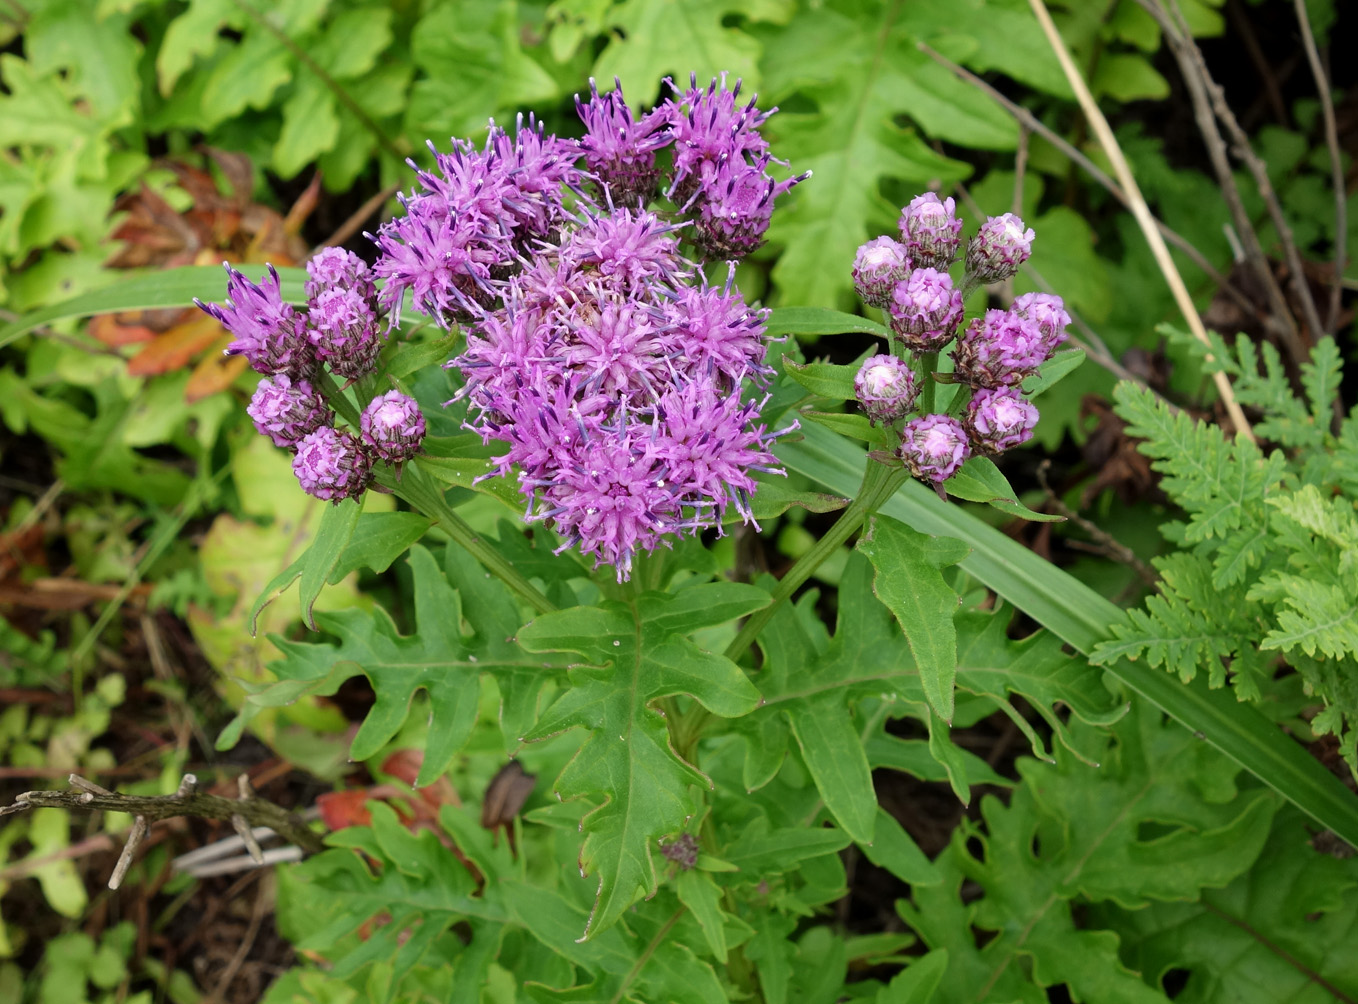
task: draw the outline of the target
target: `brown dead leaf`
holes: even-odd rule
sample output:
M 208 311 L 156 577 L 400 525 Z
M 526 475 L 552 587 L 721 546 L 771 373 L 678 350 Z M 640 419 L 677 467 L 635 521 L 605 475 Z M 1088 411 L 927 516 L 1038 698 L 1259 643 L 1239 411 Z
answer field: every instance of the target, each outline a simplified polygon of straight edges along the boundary
M 158 331 L 141 322 L 140 311 L 115 314 L 102 314 L 91 319 L 88 330 L 90 334 L 103 344 L 115 348 L 152 340 L 156 337 Z
M 209 349 L 195 367 L 185 388 L 185 400 L 191 404 L 229 388 L 248 367 L 248 360 L 243 356 L 224 356 L 224 350 L 231 340 L 229 334 Z
M 222 326 L 214 318 L 194 309 L 193 316 L 187 316 L 179 324 L 158 336 L 128 361 L 128 374 L 135 376 L 149 376 L 181 369 L 195 356 L 220 340 L 223 334 Z

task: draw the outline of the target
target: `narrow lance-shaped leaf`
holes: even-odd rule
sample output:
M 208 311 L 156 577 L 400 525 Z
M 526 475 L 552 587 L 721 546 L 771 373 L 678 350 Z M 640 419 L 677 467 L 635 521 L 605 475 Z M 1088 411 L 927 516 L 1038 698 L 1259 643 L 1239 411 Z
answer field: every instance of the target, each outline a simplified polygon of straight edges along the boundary
M 701 650 L 686 634 L 745 615 L 768 603 L 768 594 L 752 586 L 716 582 L 685 589 L 674 595 L 647 593 L 629 605 L 611 600 L 599 606 L 567 609 L 538 617 L 518 633 L 519 643 L 529 651 L 573 653 L 582 660 L 570 672 L 571 685 L 525 738 L 534 741 L 578 726 L 589 730 L 591 735 L 555 782 L 560 797 L 597 799 L 601 803 L 581 822 L 585 838 L 580 857 L 582 870 L 599 878 L 598 898 L 584 934 L 589 938 L 611 926 L 635 900 L 654 891 L 658 880 L 652 854 L 659 837 L 678 831 L 696 807 L 687 789 L 694 784 L 710 786 L 708 778 L 673 752 L 658 699 L 688 693 L 712 713 L 730 718 L 747 714 L 758 705 L 759 694 L 737 665 L 725 657 Z

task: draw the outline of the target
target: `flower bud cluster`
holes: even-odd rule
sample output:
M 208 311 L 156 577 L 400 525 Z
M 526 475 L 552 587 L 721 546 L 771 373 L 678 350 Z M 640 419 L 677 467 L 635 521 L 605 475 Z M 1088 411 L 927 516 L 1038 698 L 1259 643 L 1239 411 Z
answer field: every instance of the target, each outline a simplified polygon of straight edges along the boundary
M 1009 278 L 1030 255 L 1034 232 L 1012 213 L 986 220 L 966 248 L 963 285 L 956 287 L 948 271 L 961 251 L 962 221 L 956 217 L 954 201 L 927 192 L 913 199 L 900 213 L 900 240 L 885 235 L 860 246 L 853 268 L 854 287 L 867 304 L 883 308 L 904 358 L 880 353 L 865 361 L 854 382 L 858 402 L 871 423 L 897 428 L 901 441 L 894 454 L 916 477 L 939 485 L 954 475 L 969 456 L 993 456 L 1030 440 L 1038 419 L 1037 409 L 1021 392 L 1022 380 L 1035 373 L 1065 339 L 1070 319 L 1059 296 L 1032 292 L 1016 298 L 1010 310 L 989 310 L 963 327 L 963 290 Z M 916 369 L 932 372 L 917 361 L 926 354 L 930 360 L 953 342 L 954 382 L 962 384 L 956 397 L 958 415 L 928 414 L 906 419 L 914 411 L 922 389 Z
M 325 248 L 308 262 L 307 303 L 300 308 L 283 301 L 278 274 L 271 265 L 264 280 L 256 284 L 228 265 L 228 302 L 197 305 L 218 320 L 234 336 L 226 353 L 244 355 L 255 370 L 264 373 L 246 410 L 258 431 L 277 446 L 294 451 L 293 470 L 305 492 L 335 502 L 360 495 L 368 484 L 375 459 L 399 465 L 414 455 L 424 434 L 424 421 L 414 400 L 394 391 L 374 401 L 362 416 L 362 436 L 335 428 L 335 415 L 315 383 L 324 368 L 349 382 L 374 373 L 380 348 L 378 295 L 371 268 L 358 256 L 339 248 Z

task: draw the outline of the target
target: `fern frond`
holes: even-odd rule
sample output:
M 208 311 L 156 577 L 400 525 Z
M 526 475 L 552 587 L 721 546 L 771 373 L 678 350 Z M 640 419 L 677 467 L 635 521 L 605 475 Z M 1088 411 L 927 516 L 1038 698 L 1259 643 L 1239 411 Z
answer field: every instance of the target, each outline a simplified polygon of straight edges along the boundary
M 1309 360 L 1301 365 L 1301 382 L 1310 406 L 1310 415 L 1319 430 L 1329 429 L 1335 401 L 1342 377 L 1342 359 L 1333 338 L 1328 336 L 1319 340 L 1313 349 Z

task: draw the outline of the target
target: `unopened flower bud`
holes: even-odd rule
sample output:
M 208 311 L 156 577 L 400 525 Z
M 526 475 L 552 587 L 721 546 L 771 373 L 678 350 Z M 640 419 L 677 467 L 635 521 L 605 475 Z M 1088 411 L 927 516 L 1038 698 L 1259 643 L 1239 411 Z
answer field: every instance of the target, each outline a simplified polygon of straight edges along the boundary
M 323 290 L 334 287 L 352 288 L 369 301 L 375 302 L 376 290 L 371 268 L 356 254 L 339 247 L 325 247 L 318 252 L 305 264 L 309 278 L 305 286 L 306 295 L 313 301 Z
M 981 284 L 988 284 L 1003 281 L 1016 273 L 1020 265 L 1030 257 L 1034 231 L 1026 229 L 1022 220 L 1014 214 L 1007 213 L 997 217 L 988 218 L 968 245 L 966 256 L 966 272 Z
M 1071 322 L 1070 315 L 1065 311 L 1063 299 L 1058 295 L 1036 292 L 1032 292 L 1016 297 L 1011 309 L 1013 313 L 1036 325 L 1046 339 L 1048 356 L 1061 344 L 1067 340 L 1066 328 Z
M 255 370 L 264 374 L 287 373 L 294 376 L 304 376 L 314 369 L 315 359 L 308 342 L 301 318 L 292 304 L 282 301 L 280 278 L 275 268 L 269 264 L 267 276 L 257 285 L 226 263 L 228 278 L 227 304 L 222 305 L 194 300 L 196 305 L 219 321 L 234 338 L 225 351 L 227 355 L 244 355 Z
M 361 415 L 361 439 L 379 458 L 394 464 L 401 464 L 415 455 L 426 432 L 426 423 L 417 403 L 409 396 L 393 390 L 372 400 Z
M 858 402 L 873 424 L 889 425 L 904 417 L 913 408 L 918 392 L 912 370 L 903 360 L 890 355 L 878 354 L 867 359 L 855 376 L 854 385 Z
M 975 452 L 982 454 L 998 454 L 1030 440 L 1039 417 L 1038 409 L 1014 387 L 997 388 L 982 388 L 976 391 L 968 405 L 964 422 Z
M 322 290 L 310 301 L 308 315 L 309 337 L 317 355 L 338 377 L 353 380 L 373 373 L 381 346 L 378 334 L 378 319 L 371 303 L 357 287 L 334 286 Z
M 287 448 L 292 447 L 310 433 L 331 422 L 331 411 L 323 396 L 306 380 L 290 378 L 287 374 L 278 374 L 271 378 L 265 378 L 260 381 L 247 409 L 247 413 L 260 433 L 269 437 L 276 446 Z
M 855 290 L 867 305 L 884 308 L 889 305 L 894 287 L 906 278 L 912 266 L 903 245 L 889 237 L 883 236 L 861 245 L 856 254 L 852 275 Z
M 913 476 L 939 485 L 952 476 L 971 453 L 965 429 L 956 419 L 943 415 L 933 414 L 914 419 L 904 424 L 899 455 Z
M 963 316 L 963 300 L 960 291 L 954 288 L 949 274 L 930 268 L 916 268 L 906 279 L 895 286 L 889 306 L 890 325 L 895 335 L 908 348 L 916 352 L 937 352 L 954 338 Z
M 1011 311 L 990 309 L 981 317 L 974 318 L 963 333 L 953 354 L 956 373 L 962 381 L 973 386 L 990 387 L 1017 385 L 1034 372 L 1049 356 L 1050 344 L 1036 323 Z
M 959 250 L 962 221 L 955 217 L 955 202 L 951 197 L 941 200 L 935 193 L 929 192 L 916 197 L 902 211 L 899 224 L 903 244 L 916 267 L 926 267 L 946 271 L 956 258 Z
M 336 502 L 361 495 L 367 485 L 371 472 L 371 458 L 352 434 L 327 426 L 315 430 L 300 441 L 293 462 L 293 470 L 304 491 L 315 497 Z

